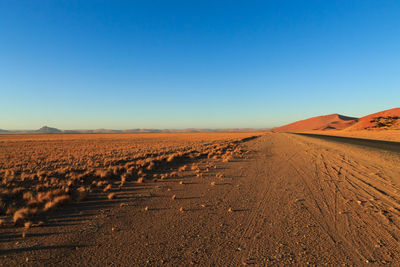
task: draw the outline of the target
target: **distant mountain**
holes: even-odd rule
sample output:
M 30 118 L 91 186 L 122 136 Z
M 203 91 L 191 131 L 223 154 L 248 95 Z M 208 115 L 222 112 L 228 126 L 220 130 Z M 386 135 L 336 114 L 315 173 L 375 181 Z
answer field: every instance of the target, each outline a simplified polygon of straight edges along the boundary
M 270 130 L 268 129 L 243 128 L 216 129 L 197 129 L 193 128 L 183 129 L 144 129 L 140 128 L 121 130 L 105 129 L 81 130 L 83 129 L 73 130 L 62 130 L 46 126 L 43 127 L 37 130 L 4 130 L 0 129 L 0 134 L 99 134 L 122 133 L 183 133 L 206 132 L 236 132 L 251 131 L 255 131 Z
M 363 130 L 367 129 L 368 130 L 383 130 L 387 129 L 394 130 L 400 130 L 400 107 L 391 109 L 375 113 L 365 116 L 359 119 L 357 123 L 356 123 L 350 127 L 346 128 L 346 131 Z
M 38 130 L 35 131 L 35 133 L 43 133 L 47 134 L 58 133 L 62 133 L 62 131 L 56 128 L 52 128 L 47 126 L 44 126 Z
M 353 117 L 349 117 L 338 114 L 331 114 L 329 115 L 319 116 L 299 121 L 273 129 L 275 131 L 298 131 L 321 130 L 328 130 L 332 129 L 341 130 L 346 128 L 356 123 L 358 119 Z

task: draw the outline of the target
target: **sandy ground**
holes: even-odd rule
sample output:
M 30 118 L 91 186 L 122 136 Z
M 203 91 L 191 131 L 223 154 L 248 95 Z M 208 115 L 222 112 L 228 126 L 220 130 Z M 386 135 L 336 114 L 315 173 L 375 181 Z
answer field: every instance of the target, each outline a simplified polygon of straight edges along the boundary
M 118 198 L 107 202 L 104 195 L 95 195 L 86 202 L 50 214 L 47 226 L 30 228 L 23 239 L 21 235 L 23 228 L 8 228 L 0 230 L 0 265 L 8 266 L 17 265 L 63 266 L 74 265 L 159 266 L 215 265 L 220 266 L 295 264 L 395 264 L 400 264 L 400 156 L 396 154 L 308 137 L 281 133 L 264 136 L 245 143 L 245 148 L 250 151 L 248 159 L 217 163 L 217 167 L 202 177 L 186 176 L 182 178 L 138 185 L 128 184 Z M 215 177 L 222 172 L 223 177 Z
M 307 131 L 304 133 L 310 133 L 327 135 L 331 135 L 349 137 L 361 138 L 378 140 L 395 141 L 400 142 L 400 130 L 367 130 L 353 131 L 333 130 L 329 130 L 327 131 Z

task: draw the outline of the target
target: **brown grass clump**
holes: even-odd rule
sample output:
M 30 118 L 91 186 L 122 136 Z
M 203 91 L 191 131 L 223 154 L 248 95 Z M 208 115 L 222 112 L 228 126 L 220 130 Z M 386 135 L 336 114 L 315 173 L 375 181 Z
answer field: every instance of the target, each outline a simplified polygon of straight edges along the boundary
M 181 166 L 178 170 L 178 172 L 183 172 L 187 170 L 187 165 L 183 165 L 185 166 Z
M 155 164 L 152 160 L 150 163 L 146 168 L 146 170 L 153 170 L 155 166 Z
M 170 155 L 167 159 L 167 162 L 171 162 L 175 159 L 175 155 L 174 154 Z
M 169 174 L 169 175 L 171 178 L 175 178 L 179 176 L 178 172 L 174 171 Z
M 110 193 L 110 195 L 109 193 L 107 197 L 109 200 L 114 199 L 116 198 L 116 194 L 114 193 Z
M 19 224 L 26 220 L 27 219 L 29 215 L 29 209 L 27 208 L 21 208 L 14 213 L 13 217 L 13 221 L 15 224 Z
M 78 188 L 77 191 L 77 199 L 78 201 L 82 201 L 86 199 L 88 194 L 86 188 L 83 186 L 82 186 Z
M 111 190 L 112 189 L 112 185 L 110 184 L 108 184 L 103 190 L 103 192 L 107 192 Z
M 200 169 L 199 168 L 197 164 L 192 164 L 190 169 L 193 171 Z
M 59 195 L 61 196 L 57 196 L 52 200 L 46 203 L 43 209 L 43 211 L 48 211 L 60 206 L 67 204 L 70 200 L 70 196 L 68 195 Z
M 96 184 L 96 186 L 100 188 L 107 184 L 108 182 L 104 180 L 100 181 L 99 180 Z
M 127 178 L 126 174 L 122 174 L 124 175 L 121 175 L 121 179 L 120 186 L 122 187 L 125 183 L 127 179 Z
M 144 177 L 141 177 L 137 179 L 137 183 L 143 183 L 144 181 Z
M 27 228 L 33 227 L 32 226 L 32 222 L 30 221 L 28 221 L 24 223 L 24 227 Z
M 135 167 L 128 167 L 125 174 L 127 178 L 134 178 L 134 176 L 136 171 Z
M 95 175 L 103 179 L 107 178 L 111 178 L 113 175 L 113 170 L 111 169 L 100 169 L 102 170 L 97 170 L 95 173 Z
M 228 162 L 232 160 L 232 156 L 228 155 L 230 156 L 224 156 L 222 160 L 222 162 Z

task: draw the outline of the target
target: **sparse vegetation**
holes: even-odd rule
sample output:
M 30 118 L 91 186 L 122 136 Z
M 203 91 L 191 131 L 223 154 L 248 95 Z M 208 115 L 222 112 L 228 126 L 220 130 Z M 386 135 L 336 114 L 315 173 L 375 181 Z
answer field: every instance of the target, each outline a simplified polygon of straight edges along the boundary
M 388 128 L 392 126 L 398 122 L 400 118 L 399 116 L 380 116 L 374 118 L 369 122 L 374 123 L 375 123 L 375 125 L 368 128 Z
M 108 197 L 107 195 L 108 199 L 112 200 L 110 199 L 115 199 L 116 198 L 116 194 L 114 193 L 110 193 L 109 195 L 108 193 Z
M 238 146 L 241 140 L 252 136 L 251 133 L 200 133 L 196 134 L 113 134 L 85 135 L 81 134 L 65 135 L 4 135 L 0 136 L 0 207 L 0 216 L 7 217 L 16 225 L 23 225 L 28 221 L 33 226 L 32 220 L 35 216 L 55 209 L 72 202 L 84 201 L 92 192 L 105 193 L 109 199 L 115 199 L 117 190 L 129 181 L 141 183 L 151 180 L 155 181 L 171 178 L 184 177 L 183 172 L 188 171 L 200 177 L 202 173 L 198 164 L 194 160 L 204 158 L 213 158 L 223 161 L 229 161 L 235 157 L 241 157 L 245 154 Z M 204 168 L 204 173 L 217 166 L 211 163 Z M 1 219 L 0 225 L 4 225 L 7 220 Z

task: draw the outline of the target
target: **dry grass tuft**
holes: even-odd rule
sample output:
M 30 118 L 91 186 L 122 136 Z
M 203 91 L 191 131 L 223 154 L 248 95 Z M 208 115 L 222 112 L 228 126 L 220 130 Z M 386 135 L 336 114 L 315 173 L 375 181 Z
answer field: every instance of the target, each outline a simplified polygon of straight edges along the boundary
M 120 186 L 122 187 L 125 183 L 127 180 L 127 176 L 128 175 L 124 174 L 122 175 L 121 176 L 121 182 Z
M 197 164 L 192 164 L 190 169 L 193 171 L 200 169 L 199 168 Z
M 77 199 L 78 201 L 82 201 L 86 199 L 87 197 L 87 192 L 85 187 L 83 186 L 82 186 L 78 188 L 77 191 Z
M 110 193 L 110 195 L 109 193 L 107 197 L 109 200 L 114 199 L 116 198 L 116 194 L 114 193 Z
M 171 162 L 175 159 L 175 155 L 174 154 L 170 155 L 167 159 L 167 162 Z
M 148 170 L 153 170 L 155 166 L 155 165 L 154 161 L 149 162 L 151 163 L 145 168 Z
M 232 160 L 232 156 L 228 155 L 230 156 L 224 156 L 222 162 L 228 162 Z
M 113 175 L 113 170 L 111 169 L 100 169 L 102 170 L 97 170 L 95 173 L 95 175 L 103 179 L 107 178 L 111 178 Z
M 32 222 L 28 221 L 24 223 L 24 227 L 27 228 L 33 227 L 32 226 Z
M 178 172 L 174 171 L 169 174 L 169 175 L 171 178 L 175 178 L 179 176 Z
M 67 204 L 70 200 L 70 196 L 68 195 L 59 195 L 61 196 L 57 196 L 52 200 L 48 201 L 45 205 L 43 209 L 43 211 L 48 211 L 60 206 Z
M 23 222 L 29 215 L 29 209 L 27 208 L 21 208 L 14 213 L 13 217 L 13 221 L 15 224 L 19 224 Z
M 179 172 L 183 172 L 187 170 L 187 165 L 183 165 L 185 166 L 181 166 L 178 170 Z
M 108 184 L 103 190 L 103 192 L 107 192 L 111 190 L 112 189 L 112 185 L 110 184 Z

